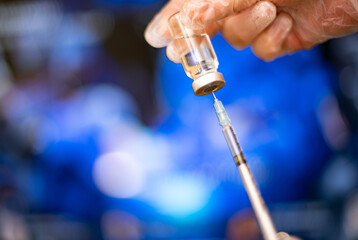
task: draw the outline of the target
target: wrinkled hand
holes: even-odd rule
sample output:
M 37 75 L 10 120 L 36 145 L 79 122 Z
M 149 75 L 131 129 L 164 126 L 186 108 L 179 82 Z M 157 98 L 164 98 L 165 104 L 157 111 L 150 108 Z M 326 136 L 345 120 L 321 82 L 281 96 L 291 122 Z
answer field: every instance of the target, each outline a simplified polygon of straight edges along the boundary
M 247 0 L 171 0 L 156 16 L 146 29 L 145 37 L 149 44 L 155 47 L 162 47 L 167 46 L 167 55 L 172 61 L 179 62 L 179 58 L 170 42 L 170 34 L 167 23 L 168 17 L 180 10 L 180 16 L 183 23 L 193 28 L 205 27 L 209 35 L 213 36 L 219 30 L 225 39 L 234 47 L 241 49 L 251 45 L 254 52 L 257 56 L 265 60 L 271 60 L 278 56 L 304 49 L 308 49 L 331 38 L 335 38 L 358 31 L 358 0 L 273 0 L 269 1 Z

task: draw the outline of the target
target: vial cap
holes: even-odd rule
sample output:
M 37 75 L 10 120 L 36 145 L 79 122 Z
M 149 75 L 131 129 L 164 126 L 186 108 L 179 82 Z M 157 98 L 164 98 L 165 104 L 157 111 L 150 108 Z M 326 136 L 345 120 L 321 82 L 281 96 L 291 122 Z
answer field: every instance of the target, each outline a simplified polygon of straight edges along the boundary
M 193 90 L 196 95 L 201 96 L 207 95 L 217 91 L 222 88 L 225 84 L 224 78 L 223 77 L 221 73 L 217 72 L 211 72 L 199 77 L 193 81 L 192 86 Z

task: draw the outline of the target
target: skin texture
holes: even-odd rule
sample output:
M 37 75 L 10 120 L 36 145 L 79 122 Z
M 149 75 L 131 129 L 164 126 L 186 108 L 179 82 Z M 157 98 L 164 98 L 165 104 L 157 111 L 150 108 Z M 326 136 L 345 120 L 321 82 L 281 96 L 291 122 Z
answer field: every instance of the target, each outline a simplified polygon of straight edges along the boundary
M 296 237 L 291 236 L 290 237 L 287 233 L 281 232 L 277 234 L 277 240 L 302 240 Z
M 168 45 L 167 54 L 172 61 L 179 62 L 178 57 L 170 44 L 170 33 L 168 28 L 167 19 L 176 12 L 180 11 L 180 18 L 185 25 L 192 28 L 205 28 L 211 36 L 220 31 L 224 37 L 233 47 L 240 49 L 250 46 L 258 57 L 268 61 L 282 55 L 304 49 L 308 49 L 329 39 L 338 37 L 358 31 L 358 0 L 276 0 L 268 1 L 246 0 L 171 0 L 156 16 L 148 26 L 145 35 L 147 42 L 155 47 L 164 47 Z

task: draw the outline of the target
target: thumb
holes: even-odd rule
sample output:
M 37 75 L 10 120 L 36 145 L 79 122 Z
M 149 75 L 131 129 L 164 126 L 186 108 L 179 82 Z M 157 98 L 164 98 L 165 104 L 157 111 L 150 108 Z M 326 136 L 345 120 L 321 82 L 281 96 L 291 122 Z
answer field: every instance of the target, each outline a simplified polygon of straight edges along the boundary
M 198 27 L 202 28 L 208 25 L 224 18 L 235 14 L 246 9 L 256 3 L 259 0 L 186 0 L 182 6 L 180 13 L 181 20 L 185 25 L 193 27 L 193 28 Z

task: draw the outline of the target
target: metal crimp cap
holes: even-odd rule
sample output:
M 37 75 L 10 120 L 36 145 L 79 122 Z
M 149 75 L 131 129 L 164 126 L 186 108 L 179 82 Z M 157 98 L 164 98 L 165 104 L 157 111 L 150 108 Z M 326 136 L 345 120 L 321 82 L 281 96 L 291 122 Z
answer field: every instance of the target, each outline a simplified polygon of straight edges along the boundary
M 225 84 L 225 81 L 221 73 L 217 72 L 211 72 L 199 77 L 193 81 L 192 86 L 193 90 L 196 95 L 201 96 L 207 95 L 217 91 L 222 88 Z

